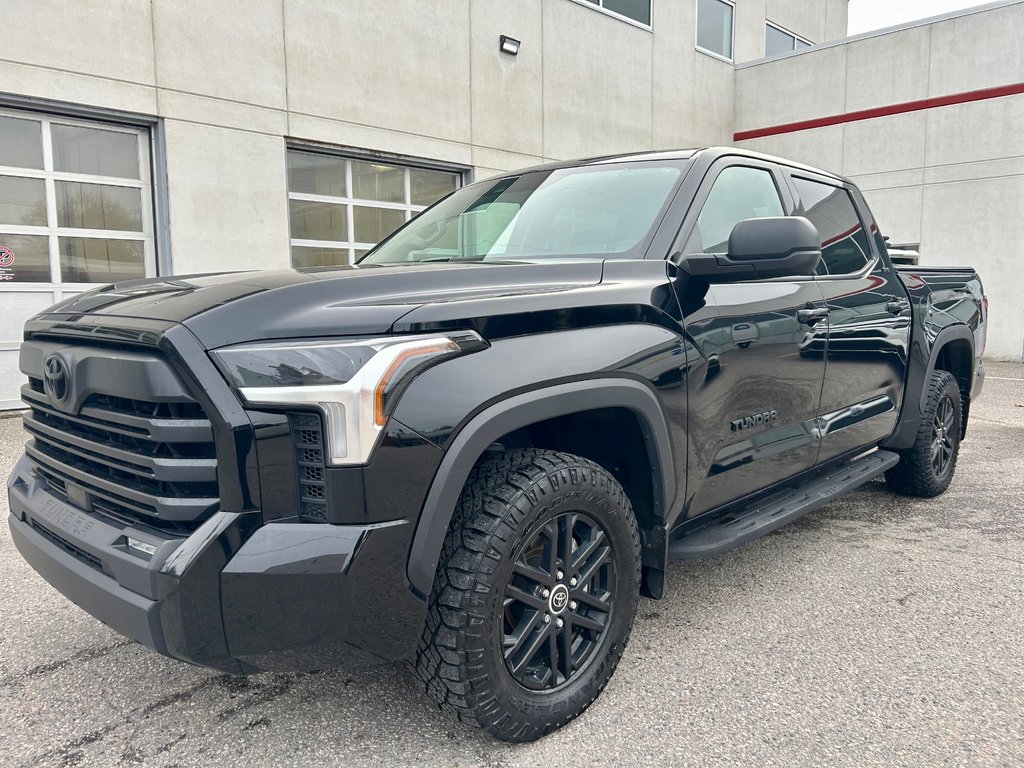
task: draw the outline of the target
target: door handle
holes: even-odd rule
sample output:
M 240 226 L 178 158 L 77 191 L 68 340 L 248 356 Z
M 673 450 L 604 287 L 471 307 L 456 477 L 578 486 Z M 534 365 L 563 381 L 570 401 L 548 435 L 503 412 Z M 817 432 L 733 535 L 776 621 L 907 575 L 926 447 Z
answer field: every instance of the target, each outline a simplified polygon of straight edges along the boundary
M 819 308 L 805 308 L 797 310 L 797 319 L 799 323 L 812 326 L 829 316 L 829 309 L 824 307 Z
M 885 305 L 886 311 L 893 315 L 899 316 L 907 312 L 910 308 L 910 304 L 907 299 L 892 297 L 888 297 L 889 299 Z

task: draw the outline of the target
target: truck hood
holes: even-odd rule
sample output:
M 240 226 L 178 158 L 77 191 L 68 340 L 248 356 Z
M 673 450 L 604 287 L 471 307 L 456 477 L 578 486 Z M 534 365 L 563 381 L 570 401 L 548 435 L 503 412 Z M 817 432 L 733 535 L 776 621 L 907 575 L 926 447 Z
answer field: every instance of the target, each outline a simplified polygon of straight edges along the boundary
M 602 264 L 598 261 L 574 261 L 542 264 L 518 263 L 427 264 L 386 266 L 353 266 L 321 271 L 284 270 L 193 275 L 122 282 L 78 295 L 47 311 L 71 319 L 84 315 L 112 315 L 183 323 L 209 348 L 253 340 L 389 333 L 400 318 L 425 304 L 535 295 L 569 291 L 601 282 Z

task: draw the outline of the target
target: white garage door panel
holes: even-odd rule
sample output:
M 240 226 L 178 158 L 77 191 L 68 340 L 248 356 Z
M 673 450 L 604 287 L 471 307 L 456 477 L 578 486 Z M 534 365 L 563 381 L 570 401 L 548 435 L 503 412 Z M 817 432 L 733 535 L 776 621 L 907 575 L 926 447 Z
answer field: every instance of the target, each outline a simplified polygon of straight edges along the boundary
M 18 369 L 18 349 L 21 341 L 24 324 L 30 318 L 53 304 L 53 292 L 27 292 L 5 291 L 0 294 L 0 409 L 20 406 L 20 398 L 19 391 L 24 378 Z

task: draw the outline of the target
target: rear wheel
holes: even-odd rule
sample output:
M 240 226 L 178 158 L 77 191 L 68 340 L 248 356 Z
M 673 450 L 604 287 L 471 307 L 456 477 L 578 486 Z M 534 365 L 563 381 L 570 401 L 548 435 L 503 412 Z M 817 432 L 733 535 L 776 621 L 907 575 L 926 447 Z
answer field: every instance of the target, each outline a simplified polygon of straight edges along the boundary
M 961 394 L 955 378 L 947 371 L 934 371 L 930 380 L 926 405 L 914 445 L 900 452 L 900 462 L 886 473 L 887 482 L 894 491 L 908 495 L 923 497 L 934 497 L 944 492 L 951 482 L 957 461 L 962 429 L 962 409 Z
M 416 668 L 430 695 L 449 713 L 506 741 L 534 741 L 582 713 L 595 699 L 610 678 L 625 647 L 638 600 L 640 565 L 638 530 L 632 508 L 619 483 L 601 467 L 581 457 L 551 451 L 513 451 L 480 462 L 468 480 L 447 537 L 431 597 L 427 625 L 417 653 Z

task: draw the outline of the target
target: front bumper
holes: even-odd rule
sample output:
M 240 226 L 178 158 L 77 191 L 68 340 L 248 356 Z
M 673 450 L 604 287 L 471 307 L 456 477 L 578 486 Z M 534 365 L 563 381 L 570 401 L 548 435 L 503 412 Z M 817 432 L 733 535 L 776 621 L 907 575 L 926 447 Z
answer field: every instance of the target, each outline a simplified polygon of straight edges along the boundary
M 269 670 L 286 671 L 395 660 L 412 654 L 424 623 L 425 605 L 411 590 L 405 574 L 411 526 L 405 521 L 360 525 L 290 522 L 261 525 L 259 513 L 217 512 L 189 536 L 175 536 L 132 525 L 75 507 L 54 495 L 26 457 L 20 460 L 8 484 L 11 514 L 9 520 L 13 541 L 25 560 L 58 591 L 116 631 L 164 655 L 235 674 Z M 145 553 L 128 545 L 129 537 L 148 544 Z

